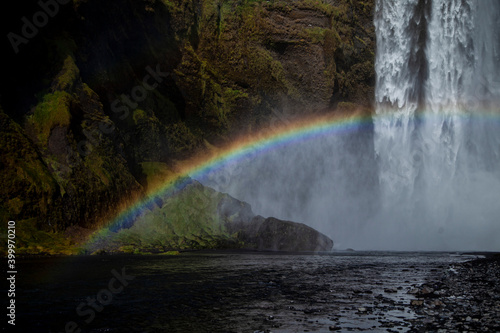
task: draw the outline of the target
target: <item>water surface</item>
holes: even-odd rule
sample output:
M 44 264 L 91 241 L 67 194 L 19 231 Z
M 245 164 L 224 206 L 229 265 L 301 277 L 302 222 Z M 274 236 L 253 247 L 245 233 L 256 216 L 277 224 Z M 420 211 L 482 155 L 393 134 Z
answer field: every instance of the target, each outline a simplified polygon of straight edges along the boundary
M 239 252 L 192 252 L 174 256 L 134 256 L 130 255 L 34 258 L 22 259 L 18 269 L 17 317 L 18 327 L 27 332 L 64 332 L 68 322 L 73 322 L 83 332 L 250 332 L 261 331 L 284 332 L 327 332 L 335 328 L 337 332 L 358 331 L 384 331 L 390 327 L 401 332 L 408 330 L 415 316 L 408 304 L 413 297 L 406 292 L 410 288 L 440 274 L 452 264 L 470 258 L 447 253 L 385 252 L 337 252 L 321 254 L 294 254 Z M 109 301 L 104 297 L 114 275 L 111 270 L 134 277 L 120 292 L 112 293 Z M 94 309 L 87 303 L 100 295 L 105 305 L 96 304 Z M 111 286 L 116 291 L 121 284 L 116 279 Z

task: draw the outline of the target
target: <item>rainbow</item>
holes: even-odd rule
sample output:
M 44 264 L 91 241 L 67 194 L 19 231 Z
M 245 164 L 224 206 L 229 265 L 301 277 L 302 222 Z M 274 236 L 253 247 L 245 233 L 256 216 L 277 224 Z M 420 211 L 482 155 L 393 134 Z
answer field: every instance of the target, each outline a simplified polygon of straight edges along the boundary
M 371 115 L 359 114 L 351 116 L 322 116 L 304 120 L 300 120 L 289 123 L 238 139 L 226 147 L 203 153 L 192 159 L 180 163 L 178 167 L 179 171 L 175 176 L 162 179 L 148 194 L 131 205 L 126 206 L 110 221 L 106 223 L 89 237 L 85 245 L 90 244 L 109 230 L 119 230 L 121 225 L 128 224 L 154 203 L 154 199 L 168 197 L 173 195 L 189 183 L 193 179 L 199 179 L 231 163 L 236 163 L 242 159 L 257 155 L 302 141 L 309 140 L 322 136 L 352 132 L 366 126 L 372 126 L 373 122 Z
M 112 220 L 108 222 L 90 237 L 85 244 L 89 244 L 107 230 L 118 230 L 124 222 L 133 220 L 147 208 L 152 206 L 155 199 L 168 197 L 173 195 L 188 184 L 193 179 L 201 179 L 205 176 L 231 163 L 237 163 L 244 158 L 255 156 L 273 150 L 307 140 L 329 135 L 338 135 L 373 127 L 373 116 L 368 112 L 357 112 L 356 114 L 312 117 L 312 119 L 300 120 L 238 139 L 226 147 L 200 155 L 179 165 L 179 171 L 175 176 L 164 179 L 144 197 L 134 203 L 123 208 Z M 477 114 L 466 113 L 459 115 L 468 119 L 472 116 L 488 121 L 494 120 L 500 123 L 499 113 L 486 112 Z M 427 116 L 431 114 L 431 118 L 437 114 L 423 113 Z M 385 117 L 379 115 L 375 117 Z

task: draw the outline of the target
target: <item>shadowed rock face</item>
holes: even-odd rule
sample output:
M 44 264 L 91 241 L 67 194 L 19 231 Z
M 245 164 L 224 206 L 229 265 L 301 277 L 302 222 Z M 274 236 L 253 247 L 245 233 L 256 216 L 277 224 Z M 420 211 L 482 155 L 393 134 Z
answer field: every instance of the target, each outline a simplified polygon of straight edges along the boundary
M 330 251 L 333 246 L 333 242 L 330 238 L 316 230 L 302 223 L 281 220 L 273 217 L 265 218 L 261 216 L 255 216 L 251 221 L 247 222 L 233 223 L 229 228 L 234 234 L 241 247 L 247 249 L 253 249 L 263 251 L 310 252 Z
M 256 216 L 252 220 L 250 224 L 254 224 L 253 228 L 257 232 L 248 234 L 251 243 L 255 243 L 257 250 L 288 251 L 330 251 L 333 246 L 333 242 L 330 238 L 314 229 L 304 224 L 289 221 L 285 221 L 270 217 L 266 219 L 260 216 Z
M 330 251 L 333 246 L 333 242 L 330 238 L 314 229 L 302 223 L 281 220 L 273 217 L 265 218 L 259 215 L 255 216 L 249 204 L 236 199 L 226 194 L 218 204 L 218 209 L 217 213 L 225 221 L 226 227 L 230 234 L 235 235 L 238 242 L 245 248 L 250 248 L 265 251 Z

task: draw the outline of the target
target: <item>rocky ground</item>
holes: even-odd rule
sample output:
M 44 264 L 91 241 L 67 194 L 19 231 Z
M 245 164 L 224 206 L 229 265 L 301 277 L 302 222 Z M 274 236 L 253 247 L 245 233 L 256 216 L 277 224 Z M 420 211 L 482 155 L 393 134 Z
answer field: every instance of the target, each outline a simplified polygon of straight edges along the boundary
M 500 276 L 500 256 L 494 255 L 460 264 L 453 265 L 443 273 L 440 279 L 422 285 L 408 292 L 415 294 L 415 300 L 411 300 L 411 305 L 420 317 L 413 322 L 411 332 L 500 332 L 500 287 L 498 283 Z
M 399 267 L 392 267 L 379 263 L 378 268 L 386 272 L 378 276 L 379 282 L 370 281 L 378 274 L 366 267 L 362 268 L 363 275 L 370 278 L 350 282 L 346 290 L 333 301 L 338 307 L 325 306 L 326 298 L 310 297 L 310 306 L 297 311 L 299 307 L 291 306 L 292 312 L 290 318 L 297 317 L 298 313 L 303 314 L 303 318 L 294 318 L 303 325 L 299 330 L 295 325 L 277 323 L 266 329 L 257 330 L 256 332 L 271 332 L 300 331 L 323 332 L 329 331 L 338 332 L 364 331 L 387 332 L 500 332 L 500 289 L 498 282 L 500 275 L 500 256 L 488 254 L 486 258 L 473 259 L 469 261 L 452 263 L 448 265 L 440 265 L 435 263 L 410 265 L 404 264 Z M 276 317 L 271 317 L 267 322 L 276 321 Z M 359 274 L 347 274 L 352 279 Z M 414 283 L 423 279 L 426 283 Z
M 344 251 L 320 255 L 289 254 L 240 251 L 200 251 L 171 256 L 154 255 L 134 256 L 130 255 L 30 258 L 20 262 L 19 294 L 16 301 L 20 303 L 19 328 L 24 332 L 60 332 L 69 320 L 77 322 L 83 333 L 111 332 L 115 333 L 146 332 L 257 332 L 261 333 L 318 332 L 499 332 L 499 290 L 497 284 L 499 273 L 499 258 L 478 259 L 445 253 L 395 253 Z M 78 316 L 74 309 L 87 297 L 93 296 L 109 282 L 111 270 L 126 266 L 126 273 L 135 277 L 123 292 L 113 298 L 91 323 L 85 323 L 86 317 Z

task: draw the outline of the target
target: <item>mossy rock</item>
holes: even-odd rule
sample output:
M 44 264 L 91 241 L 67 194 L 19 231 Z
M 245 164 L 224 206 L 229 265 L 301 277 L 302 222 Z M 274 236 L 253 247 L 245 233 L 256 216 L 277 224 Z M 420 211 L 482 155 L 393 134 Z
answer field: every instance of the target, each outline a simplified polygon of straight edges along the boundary
M 172 251 L 168 251 L 160 253 L 162 255 L 176 256 L 181 254 L 182 253 L 178 251 L 174 251 L 174 250 Z
M 80 253 L 80 248 L 69 239 L 61 232 L 42 231 L 37 228 L 37 221 L 34 219 L 16 221 L 16 253 L 21 254 L 39 254 L 52 255 L 59 254 L 72 255 Z M 1 248 L 6 249 L 6 243 L 2 242 Z M 6 233 L 6 230 L 0 230 L 1 233 Z
M 166 249 L 207 249 L 248 248 L 260 250 L 289 251 L 329 251 L 334 243 L 328 237 L 303 224 L 271 218 L 265 219 L 259 216 L 255 217 L 248 204 L 204 186 L 196 181 L 186 179 L 176 187 L 172 186 L 162 195 L 160 206 L 151 202 L 149 209 L 139 216 L 130 228 L 118 230 L 116 232 L 102 231 L 90 246 L 94 249 L 104 249 L 109 252 L 114 251 L 139 254 L 162 252 Z
M 43 98 L 42 102 L 37 105 L 32 116 L 28 117 L 28 121 L 34 128 L 41 146 L 45 146 L 47 143 L 52 129 L 57 126 L 69 126 L 71 121 L 70 104 L 73 98 L 69 93 L 62 91 L 58 91 L 46 94 Z
M 79 68 L 76 65 L 72 56 L 68 55 L 64 61 L 63 66 L 60 72 L 55 79 L 52 87 L 53 91 L 72 91 L 74 84 L 78 81 L 80 74 Z

